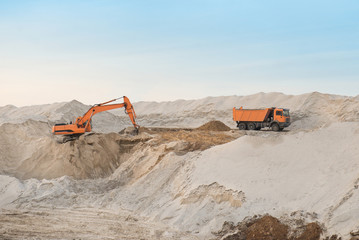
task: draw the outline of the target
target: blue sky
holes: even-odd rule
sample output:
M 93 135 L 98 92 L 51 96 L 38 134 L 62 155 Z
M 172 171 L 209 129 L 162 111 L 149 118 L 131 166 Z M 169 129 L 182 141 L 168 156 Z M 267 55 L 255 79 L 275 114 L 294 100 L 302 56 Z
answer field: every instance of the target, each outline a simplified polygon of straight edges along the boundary
M 66 101 L 76 99 L 87 104 L 91 104 L 126 95 L 133 101 L 162 101 L 180 99 L 194 99 L 209 96 L 234 95 L 245 95 L 260 92 L 283 92 L 287 94 L 298 94 L 316 91 L 354 96 L 359 94 L 359 1 L 353 1 L 213 1 L 110 1 L 106 0 L 88 1 L 0 1 L 0 105 L 13 104 L 18 106 Z

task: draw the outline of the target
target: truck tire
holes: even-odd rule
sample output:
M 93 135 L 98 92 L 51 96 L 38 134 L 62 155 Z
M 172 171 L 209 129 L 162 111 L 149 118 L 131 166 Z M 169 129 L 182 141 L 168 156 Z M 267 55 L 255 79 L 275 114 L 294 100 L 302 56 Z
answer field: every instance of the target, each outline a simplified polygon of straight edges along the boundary
M 255 130 L 256 128 L 255 124 L 253 123 L 248 123 L 248 130 Z
M 238 126 L 239 130 L 246 130 L 247 129 L 247 125 L 244 123 L 239 123 Z
M 257 130 L 261 130 L 261 127 L 260 126 L 255 129 Z
M 280 128 L 278 124 L 277 123 L 273 123 L 271 127 L 273 131 L 277 131 L 276 132 L 280 131 Z

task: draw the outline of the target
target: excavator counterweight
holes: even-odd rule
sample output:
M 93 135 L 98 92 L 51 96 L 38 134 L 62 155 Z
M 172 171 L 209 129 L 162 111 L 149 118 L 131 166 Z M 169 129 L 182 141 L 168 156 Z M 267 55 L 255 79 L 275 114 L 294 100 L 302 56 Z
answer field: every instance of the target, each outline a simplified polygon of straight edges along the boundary
M 67 123 L 55 124 L 52 128 L 52 133 L 55 135 L 60 135 L 67 136 L 70 140 L 87 132 L 92 132 L 92 117 L 97 113 L 123 107 L 125 108 L 125 113 L 129 115 L 131 121 L 137 132 L 140 126 L 136 124 L 136 115 L 133 106 L 127 97 L 123 95 L 123 97 L 115 99 L 102 103 L 93 105 L 83 116 L 77 117 L 74 123 Z M 123 98 L 123 103 L 113 104 L 108 104 L 118 100 Z

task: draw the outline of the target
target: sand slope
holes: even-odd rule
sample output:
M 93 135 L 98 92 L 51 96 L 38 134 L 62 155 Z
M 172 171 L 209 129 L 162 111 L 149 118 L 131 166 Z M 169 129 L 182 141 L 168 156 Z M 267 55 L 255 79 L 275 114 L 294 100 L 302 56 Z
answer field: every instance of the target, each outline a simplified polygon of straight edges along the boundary
M 359 148 L 357 143 L 359 139 L 359 123 L 338 123 L 313 132 L 282 136 L 275 136 L 278 134 L 270 134 L 266 136 L 246 136 L 227 144 L 210 149 L 202 153 L 195 165 L 195 170 L 191 178 L 194 186 L 217 182 L 231 189 L 245 192 L 246 200 L 241 209 L 239 215 L 245 216 L 250 215 L 268 213 L 279 216 L 284 213 L 292 212 L 300 210 L 317 213 L 319 219 L 329 225 L 341 224 L 341 227 L 335 227 L 336 231 L 343 233 L 348 233 L 357 226 L 357 222 L 353 221 L 342 224 L 340 219 L 353 218 L 359 217 L 358 213 L 359 207 L 346 202 L 358 191 L 357 187 L 359 176 Z M 344 212 L 337 211 L 340 207 L 345 209 L 344 205 L 349 205 L 351 209 L 348 217 L 349 209 Z
M 359 178 L 358 162 L 359 150 L 359 98 L 313 93 L 294 96 L 277 93 L 261 93 L 248 96 L 209 97 L 205 99 L 156 103 L 152 102 L 139 102 L 134 104 L 141 126 L 156 126 L 197 127 L 211 120 L 220 120 L 234 128 L 231 116 L 233 106 L 242 106 L 250 108 L 274 106 L 291 108 L 293 123 L 289 131 L 277 133 L 269 131 L 252 132 L 248 131 L 240 133 L 236 130 L 221 132 L 206 131 L 201 134 L 187 130 L 155 131 L 148 129 L 136 137 L 122 136 L 116 133 L 96 134 L 81 137 L 78 141 L 60 145 L 55 142 L 50 133 L 52 122 L 70 120 L 73 114 L 80 115 L 89 108 L 76 101 L 18 108 L 13 106 L 0 107 L 0 205 L 1 209 L 26 210 L 61 208 L 71 211 L 77 208 L 89 208 L 95 211 L 124 209 L 149 221 L 160 222 L 182 233 L 186 231 L 202 239 L 208 239 L 212 232 L 220 229 L 224 221 L 239 221 L 248 216 L 267 213 L 288 221 L 299 216 L 306 221 L 318 221 L 324 224 L 325 234 L 338 233 L 345 239 L 349 239 L 349 232 L 358 228 L 359 209 L 357 205 L 359 198 L 358 188 Z M 98 132 L 117 131 L 130 124 L 126 116 L 120 114 L 121 110 L 97 115 L 96 123 Z M 140 235 L 145 233 L 149 227 L 144 223 L 144 230 Z M 70 214 L 78 216 L 76 211 Z

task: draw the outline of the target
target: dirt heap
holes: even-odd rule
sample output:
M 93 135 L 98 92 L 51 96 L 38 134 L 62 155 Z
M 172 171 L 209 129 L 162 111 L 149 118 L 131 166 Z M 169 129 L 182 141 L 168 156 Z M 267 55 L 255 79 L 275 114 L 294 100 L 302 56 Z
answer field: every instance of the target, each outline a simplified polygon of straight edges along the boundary
M 246 239 L 249 240 L 285 240 L 287 239 L 288 231 L 288 226 L 287 226 L 283 224 L 277 219 L 271 216 L 265 216 L 254 222 L 254 224 L 249 227 L 246 231 Z
M 306 224 L 300 224 L 294 227 L 290 227 L 280 221 L 276 218 L 269 215 L 266 215 L 261 217 L 257 216 L 254 216 L 250 218 L 247 218 L 235 225 L 231 222 L 225 222 L 222 227 L 222 230 L 213 234 L 217 236 L 217 239 L 226 240 L 319 240 L 322 232 L 322 229 L 318 223 L 314 222 Z M 296 233 L 300 231 L 301 232 L 297 237 L 295 233 Z
M 185 153 L 199 150 L 203 151 L 211 147 L 229 142 L 243 135 L 243 133 L 239 132 L 223 132 L 223 130 L 210 130 L 185 128 L 157 128 L 159 127 L 145 128 L 140 128 L 140 133 L 146 133 L 150 134 L 155 137 L 153 143 L 159 145 L 164 143 L 175 142 L 182 142 L 181 149 L 177 149 L 176 153 Z M 223 126 L 228 127 L 219 121 L 215 121 L 221 123 L 216 125 L 223 129 Z M 210 128 L 214 129 L 212 124 L 210 124 Z M 206 123 L 208 124 L 212 122 Z
M 220 121 L 218 121 L 214 120 L 216 121 L 211 121 L 197 128 L 197 130 L 214 131 L 227 131 L 232 130 L 229 127 L 222 122 Z
M 305 228 L 304 232 L 297 238 L 294 240 L 315 240 L 319 239 L 322 232 L 322 230 L 320 226 L 316 223 L 313 222 L 306 225 Z

